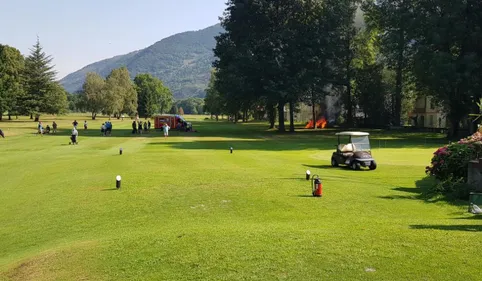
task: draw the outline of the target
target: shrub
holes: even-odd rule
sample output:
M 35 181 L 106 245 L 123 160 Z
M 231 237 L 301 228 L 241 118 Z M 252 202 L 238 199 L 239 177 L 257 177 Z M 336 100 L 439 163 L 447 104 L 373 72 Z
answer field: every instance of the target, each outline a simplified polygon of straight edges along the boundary
M 442 181 L 438 181 L 433 185 L 428 188 L 427 193 L 432 195 L 437 194 L 443 194 L 450 198 L 455 199 L 468 199 L 471 190 L 471 186 L 467 183 L 466 183 L 464 179 L 453 179 L 452 178 Z
M 474 145 L 470 144 L 452 143 L 452 144 L 442 147 L 435 151 L 430 166 L 426 167 L 426 173 L 437 178 L 439 181 L 446 181 L 450 179 L 455 180 L 461 179 L 466 180 L 468 171 L 468 164 L 470 160 L 474 159 L 477 153 Z
M 452 143 L 440 148 L 434 152 L 434 155 L 431 161 L 431 165 L 426 167 L 426 172 L 427 174 L 436 178 L 439 182 L 430 190 L 435 193 L 450 194 L 458 198 L 463 198 L 467 197 L 470 189 L 467 183 L 468 169 L 468 162 L 481 156 L 482 148 L 482 133 L 478 132 L 470 136 L 461 140 L 456 143 Z

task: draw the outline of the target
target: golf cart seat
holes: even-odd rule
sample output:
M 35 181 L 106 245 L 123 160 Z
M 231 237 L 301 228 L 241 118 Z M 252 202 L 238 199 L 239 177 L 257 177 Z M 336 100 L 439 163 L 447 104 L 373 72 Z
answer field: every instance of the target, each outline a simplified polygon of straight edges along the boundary
M 355 151 L 355 145 L 351 143 L 344 145 L 340 145 L 339 147 L 340 151 L 342 152 L 344 157 L 348 157 L 352 156 Z M 341 146 L 343 147 L 340 148 L 340 146 Z

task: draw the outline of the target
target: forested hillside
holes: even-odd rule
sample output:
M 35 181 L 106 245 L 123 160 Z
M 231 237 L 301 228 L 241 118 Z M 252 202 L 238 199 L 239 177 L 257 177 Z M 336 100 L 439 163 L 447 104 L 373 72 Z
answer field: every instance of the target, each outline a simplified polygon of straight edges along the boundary
M 178 34 L 168 37 L 144 49 L 115 57 L 94 63 L 85 67 L 80 70 L 66 76 L 60 81 L 67 91 L 74 92 L 80 90 L 88 72 L 96 72 L 102 76 L 106 76 L 114 69 L 125 65 L 133 78 L 140 73 L 148 73 L 160 79 L 170 88 L 173 93 L 175 98 L 180 99 L 190 97 L 202 97 L 205 95 L 204 91 L 208 83 L 212 66 L 212 62 L 214 58 L 212 49 L 215 47 L 215 36 L 222 32 L 222 27 L 218 24 L 199 31 L 191 31 Z

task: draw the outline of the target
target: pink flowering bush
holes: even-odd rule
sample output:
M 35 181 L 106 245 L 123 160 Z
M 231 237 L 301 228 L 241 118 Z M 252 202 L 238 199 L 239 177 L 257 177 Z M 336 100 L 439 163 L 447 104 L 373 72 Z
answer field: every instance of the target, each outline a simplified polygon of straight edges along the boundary
M 462 179 L 466 181 L 468 169 L 468 164 L 470 160 L 474 159 L 477 154 L 476 147 L 470 143 L 453 143 L 440 148 L 434 152 L 434 155 L 431 161 L 431 165 L 426 167 L 426 172 L 427 174 L 436 178 L 441 181 L 445 181 L 450 179 L 455 180 Z
M 454 194 L 459 198 L 463 198 L 467 196 L 470 187 L 467 186 L 468 166 L 469 161 L 476 159 L 481 155 L 482 149 L 482 133 L 478 132 L 473 135 L 459 141 L 440 148 L 434 152 L 431 162 L 431 165 L 426 167 L 426 173 L 431 176 L 435 177 L 438 181 L 438 185 L 433 187 L 432 192 L 447 194 L 451 193 Z

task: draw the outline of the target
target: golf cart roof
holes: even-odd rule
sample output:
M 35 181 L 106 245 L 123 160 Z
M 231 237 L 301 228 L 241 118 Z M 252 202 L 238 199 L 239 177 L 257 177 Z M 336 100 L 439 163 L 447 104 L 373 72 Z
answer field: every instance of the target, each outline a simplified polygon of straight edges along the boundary
M 342 132 L 336 133 L 336 136 L 367 136 L 370 134 L 366 132 L 357 132 L 345 131 L 347 132 Z

